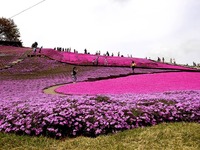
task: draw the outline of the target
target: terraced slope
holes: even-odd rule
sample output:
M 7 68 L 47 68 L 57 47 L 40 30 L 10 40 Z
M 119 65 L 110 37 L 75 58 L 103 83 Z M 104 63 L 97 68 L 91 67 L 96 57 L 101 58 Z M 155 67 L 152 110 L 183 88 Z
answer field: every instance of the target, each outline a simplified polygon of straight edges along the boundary
M 6 69 L 11 67 L 17 63 L 22 61 L 27 55 L 29 53 L 31 53 L 31 49 L 29 48 L 16 47 L 10 46 L 1 46 L 0 44 L 0 69 Z

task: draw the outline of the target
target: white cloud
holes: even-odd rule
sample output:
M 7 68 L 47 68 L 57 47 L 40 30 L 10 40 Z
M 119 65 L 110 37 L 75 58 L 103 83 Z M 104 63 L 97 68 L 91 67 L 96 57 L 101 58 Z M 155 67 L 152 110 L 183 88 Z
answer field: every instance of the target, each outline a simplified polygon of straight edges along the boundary
M 112 1 L 121 3 L 125 3 L 130 1 L 132 0 L 112 0 Z

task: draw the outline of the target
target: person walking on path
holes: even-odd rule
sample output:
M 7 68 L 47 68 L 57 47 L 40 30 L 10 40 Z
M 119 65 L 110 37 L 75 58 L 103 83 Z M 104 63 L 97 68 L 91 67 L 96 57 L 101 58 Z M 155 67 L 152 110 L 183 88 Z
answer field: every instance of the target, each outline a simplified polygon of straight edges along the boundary
M 71 72 L 73 83 L 76 83 L 77 79 L 77 75 L 76 77 L 77 74 L 77 71 L 79 71 L 75 68 L 77 67 L 73 67 L 72 74 Z
M 136 66 L 136 64 L 133 60 L 131 64 L 132 71 L 134 74 L 134 70 Z

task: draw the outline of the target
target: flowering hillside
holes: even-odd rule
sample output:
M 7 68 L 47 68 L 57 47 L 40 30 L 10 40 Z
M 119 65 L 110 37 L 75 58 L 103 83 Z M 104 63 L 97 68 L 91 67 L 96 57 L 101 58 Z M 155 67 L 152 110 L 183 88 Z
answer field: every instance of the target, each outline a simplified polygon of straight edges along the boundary
M 0 70 L 0 132 L 34 135 L 42 135 L 54 137 L 76 136 L 80 135 L 91 136 L 96 136 L 102 134 L 113 133 L 133 128 L 148 126 L 157 124 L 163 122 L 177 122 L 181 121 L 194 122 L 200 122 L 200 105 L 199 72 L 177 72 L 169 73 L 164 69 L 152 69 L 136 68 L 135 75 L 127 76 L 132 73 L 131 67 L 111 67 L 89 66 L 77 66 L 78 70 L 78 83 L 70 85 L 72 82 L 71 75 L 72 65 L 59 62 L 57 59 L 61 60 L 60 53 L 54 56 L 56 60 L 52 60 L 43 56 L 41 57 L 26 57 L 19 63 L 7 69 Z M 60 92 L 71 91 L 66 95 L 54 95 L 46 94 L 42 91 L 49 87 L 61 84 L 69 84 L 57 89 Z M 115 78 L 100 81 L 86 82 L 90 79 L 111 78 L 114 76 Z M 50 50 L 48 56 L 54 57 Z M 126 75 L 126 77 L 120 78 L 115 77 Z M 166 70 L 169 71 L 179 71 L 178 70 Z M 157 74 L 155 72 L 166 72 Z M 43 53 L 47 53 L 44 49 Z M 4 59 L 5 56 L 0 56 Z
M 98 55 L 82 54 L 67 52 L 62 52 L 51 49 L 43 49 L 41 53 L 53 59 L 63 62 L 80 65 L 92 65 L 94 60 L 95 61 L 98 57 L 98 65 L 111 66 L 124 66 L 129 67 L 131 63 L 134 59 L 135 63 L 136 61 L 137 67 L 152 68 L 161 68 L 170 69 L 189 70 L 195 70 L 187 67 L 169 64 L 165 63 L 157 62 L 151 60 L 139 58 L 134 58 L 120 57 L 104 56 Z

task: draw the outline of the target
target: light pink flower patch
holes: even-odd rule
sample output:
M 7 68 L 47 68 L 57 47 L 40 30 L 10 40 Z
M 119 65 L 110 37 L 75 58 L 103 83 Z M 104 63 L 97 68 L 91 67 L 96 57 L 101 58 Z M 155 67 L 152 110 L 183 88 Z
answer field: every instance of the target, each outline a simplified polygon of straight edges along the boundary
M 200 73 L 190 72 L 177 72 L 175 73 L 164 73 L 154 74 L 134 75 L 115 79 L 111 79 L 92 82 L 81 82 L 74 84 L 68 84 L 60 87 L 55 90 L 56 92 L 68 94 L 89 94 L 93 95 L 94 94 L 112 94 L 133 93 L 154 93 L 167 91 L 188 90 L 200 90 Z

